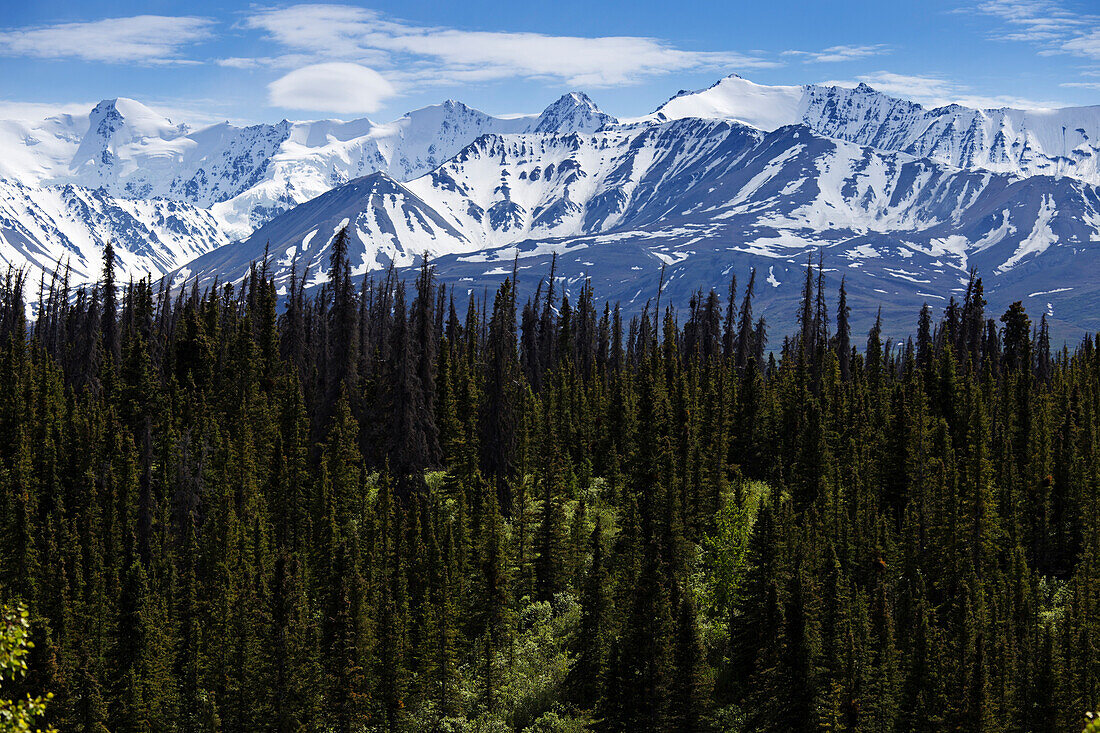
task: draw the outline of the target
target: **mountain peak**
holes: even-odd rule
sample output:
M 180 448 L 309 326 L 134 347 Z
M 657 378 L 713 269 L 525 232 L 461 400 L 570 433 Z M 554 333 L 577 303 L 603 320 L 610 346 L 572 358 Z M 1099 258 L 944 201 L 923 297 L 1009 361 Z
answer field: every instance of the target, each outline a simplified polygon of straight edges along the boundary
M 178 125 L 135 100 L 123 97 L 101 100 L 88 115 L 89 126 L 70 164 L 70 170 L 87 169 L 94 180 L 100 183 L 104 173 L 116 166 L 120 149 L 135 144 L 143 145 L 150 140 L 172 141 L 190 133 L 190 127 L 185 124 Z
M 803 94 L 803 88 L 799 86 L 767 86 L 756 84 L 736 74 L 730 74 L 705 89 L 679 92 L 660 107 L 648 118 L 661 121 L 692 117 L 710 119 L 728 119 L 768 131 L 800 121 L 799 107 Z
M 592 108 L 596 108 L 595 104 L 587 94 L 581 91 L 573 91 L 562 95 L 554 104 L 559 105 L 565 103 L 573 104 L 579 106 L 587 106 Z
M 457 124 L 463 120 L 478 120 L 483 121 L 489 119 L 489 115 L 462 102 L 454 99 L 447 99 L 440 103 L 426 106 L 407 112 L 400 120 L 408 121 L 420 126 L 434 127 L 449 121 L 449 124 Z
M 166 122 L 171 124 L 171 120 L 156 112 L 138 100 L 126 97 L 117 97 L 102 100 L 92 109 L 92 114 L 108 114 L 113 111 L 125 117 L 137 120 L 144 119 L 154 119 L 161 122 Z
M 614 124 L 617 120 L 613 117 L 601 111 L 591 98 L 583 92 L 573 91 L 563 95 L 543 111 L 534 125 L 533 132 L 544 133 L 593 132 L 607 124 Z
M 136 100 L 124 97 L 117 97 L 100 101 L 89 114 L 89 135 L 95 134 L 101 137 L 110 138 L 123 129 L 128 130 L 133 138 L 148 137 L 158 137 L 164 139 L 170 139 L 186 134 L 191 128 L 185 124 L 178 125 Z
M 384 171 L 379 170 L 360 177 L 348 183 L 371 189 L 380 188 L 387 190 L 394 190 L 403 188 L 400 182 Z

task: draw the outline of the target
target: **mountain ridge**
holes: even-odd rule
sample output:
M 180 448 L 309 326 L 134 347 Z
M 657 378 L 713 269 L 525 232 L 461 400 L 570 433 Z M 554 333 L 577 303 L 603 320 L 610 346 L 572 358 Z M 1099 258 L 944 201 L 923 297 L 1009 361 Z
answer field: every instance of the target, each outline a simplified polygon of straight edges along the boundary
M 776 295 L 787 290 L 789 263 L 820 249 L 840 263 L 866 292 L 899 297 L 903 281 L 913 286 L 905 297 L 947 297 L 974 265 L 1000 284 L 1024 279 L 1029 293 L 1052 290 L 1036 263 L 1088 258 L 1100 232 L 1096 187 L 1100 106 L 1048 111 L 975 110 L 955 105 L 932 109 L 861 86 L 763 86 L 732 74 L 702 90 L 680 92 L 647 116 L 620 120 L 604 112 L 583 92 L 565 93 L 536 116 L 495 117 L 453 100 L 415 110 L 391 122 L 325 120 L 240 126 L 223 123 L 197 128 L 173 122 L 131 99 L 104 100 L 84 119 L 70 115 L 27 124 L 0 121 L 1 178 L 10 201 L 0 212 L 0 257 L 44 271 L 50 257 L 69 255 L 77 281 L 93 280 L 103 242 L 111 237 L 129 274 L 226 281 L 239 280 L 271 244 L 278 278 L 309 268 L 312 286 L 325 281 L 326 249 L 338 228 L 348 225 L 357 275 L 390 266 L 409 267 L 424 256 L 451 263 L 469 283 L 499 277 L 501 251 L 518 252 L 530 268 L 554 251 L 577 252 L 571 278 L 593 275 L 623 282 L 661 266 L 676 268 L 678 281 L 709 287 L 716 272 L 765 264 Z M 1062 126 L 1077 130 L 1057 152 Z
M 852 88 L 832 85 L 764 86 L 731 74 L 702 91 L 678 93 L 647 117 L 655 119 L 672 119 L 683 116 L 735 119 L 768 131 L 787 124 L 806 124 L 820 134 L 872 147 L 908 153 L 958 167 L 975 167 L 1027 177 L 1033 175 L 1063 175 L 1100 184 L 1100 105 L 1043 110 L 1026 110 L 1009 108 L 977 109 L 954 104 L 928 109 L 918 103 L 884 94 L 863 82 Z
M 768 133 L 734 122 L 683 118 L 649 126 L 612 128 L 586 135 L 543 136 L 535 144 L 523 135 L 483 135 L 436 171 L 380 193 L 366 206 L 354 192 L 366 179 L 351 182 L 277 218 L 245 240 L 198 258 L 176 272 L 175 281 L 241 280 L 269 246 L 280 256 L 267 268 L 284 288 L 292 271 L 317 273 L 308 285 L 323 283 L 333 236 L 346 226 L 352 270 L 359 276 L 390 266 L 413 268 L 424 255 L 446 265 L 440 275 L 453 285 L 491 287 L 518 257 L 521 268 L 546 268 L 549 255 L 565 255 L 560 271 L 575 283 L 593 276 L 630 311 L 643 308 L 648 291 L 629 286 L 643 269 L 649 276 L 663 266 L 674 267 L 673 293 L 688 298 L 694 288 L 717 286 L 714 275 L 747 277 L 751 267 L 766 268 L 780 291 L 770 300 L 793 305 L 800 293 L 800 281 L 786 270 L 821 252 L 858 292 L 877 293 L 887 304 L 887 320 L 911 313 L 914 299 L 943 300 L 963 290 L 973 266 L 986 276 L 991 294 L 1023 280 L 1030 292 L 1063 288 L 1051 302 L 1068 302 L 1092 290 L 1081 273 L 1055 287 L 1033 272 L 1035 262 L 1060 260 L 1082 248 L 1090 258 L 1100 237 L 1100 195 L 1096 186 L 1068 178 L 1015 176 L 953 167 L 900 152 L 884 151 L 818 135 L 804 125 L 789 125 Z M 1086 313 L 1073 304 L 1067 331 Z M 324 201 L 326 218 L 315 217 L 313 204 Z M 777 307 L 782 320 L 795 312 Z M 308 241 L 308 256 L 297 247 Z

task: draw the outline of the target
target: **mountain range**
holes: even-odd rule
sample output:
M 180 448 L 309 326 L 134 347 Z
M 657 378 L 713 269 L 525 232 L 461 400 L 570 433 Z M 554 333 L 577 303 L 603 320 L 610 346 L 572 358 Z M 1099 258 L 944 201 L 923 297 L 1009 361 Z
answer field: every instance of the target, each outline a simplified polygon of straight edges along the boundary
M 309 286 L 324 282 L 334 233 L 345 227 L 357 276 L 390 267 L 413 267 L 428 254 L 442 278 L 463 293 L 492 288 L 516 266 L 528 293 L 548 274 L 552 256 L 565 291 L 590 278 L 598 293 L 636 312 L 656 296 L 659 279 L 671 302 L 684 303 L 696 289 L 724 291 L 734 275 L 743 286 L 754 267 L 760 312 L 777 328 L 790 325 L 808 257 L 822 256 L 830 288 L 845 280 L 858 329 L 867 326 L 881 308 L 888 329 L 907 334 L 922 302 L 941 307 L 964 289 L 972 267 L 983 277 L 991 310 L 1022 299 L 1035 317 L 1045 311 L 1055 334 L 1067 339 L 1100 328 L 1097 249 L 1100 241 L 1100 106 L 1051 110 L 978 110 L 952 105 L 931 110 L 867 87 L 758 85 L 733 75 L 701 91 L 678 93 L 648 116 L 619 120 L 603 112 L 582 92 L 567 93 L 540 114 L 500 119 L 450 100 L 381 125 L 368 120 L 295 122 L 240 127 L 225 123 L 199 128 L 173 123 L 131 99 L 105 100 L 84 116 L 0 122 L 0 259 L 37 273 L 68 265 L 75 283 L 97 278 L 103 242 L 112 240 L 128 275 L 169 275 L 174 284 L 237 281 L 268 252 L 269 268 L 284 288 L 291 272 L 306 273 Z

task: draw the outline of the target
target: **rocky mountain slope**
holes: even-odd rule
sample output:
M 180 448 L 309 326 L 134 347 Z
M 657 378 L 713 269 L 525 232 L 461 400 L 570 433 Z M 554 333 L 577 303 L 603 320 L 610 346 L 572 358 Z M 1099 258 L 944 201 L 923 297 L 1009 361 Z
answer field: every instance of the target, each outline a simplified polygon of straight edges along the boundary
M 669 287 L 686 299 L 695 288 L 722 287 L 732 274 L 744 278 L 756 266 L 762 290 L 781 290 L 776 317 L 785 319 L 781 303 L 797 299 L 806 256 L 824 254 L 834 288 L 843 276 L 869 319 L 881 302 L 897 328 L 924 301 L 941 305 L 964 288 L 971 267 L 985 274 L 991 294 L 1004 290 L 1016 299 L 1020 281 L 1030 292 L 1055 291 L 1046 302 L 1068 302 L 1092 289 L 1087 269 L 1046 278 L 1047 262 L 1090 256 L 1100 239 L 1100 194 L 1095 186 L 1072 178 L 1028 177 L 961 168 L 821 136 L 803 125 L 786 126 L 769 133 L 735 122 L 686 118 L 660 123 L 620 126 L 584 135 L 484 135 L 434 172 L 402 184 L 380 172 L 342 186 L 271 221 L 247 239 L 194 260 L 175 274 L 178 280 L 238 279 L 271 248 L 270 268 L 284 285 L 291 272 L 310 272 L 310 285 L 324 282 L 332 239 L 346 226 L 353 271 L 361 275 L 390 265 L 413 267 L 422 254 L 435 258 L 443 278 L 468 290 L 494 286 L 518 257 L 520 270 L 540 273 L 527 283 L 533 288 L 557 253 L 567 283 L 593 277 L 601 290 L 636 311 L 654 296 L 659 269 L 669 268 Z M 1064 323 L 1068 328 L 1082 321 L 1079 313 Z

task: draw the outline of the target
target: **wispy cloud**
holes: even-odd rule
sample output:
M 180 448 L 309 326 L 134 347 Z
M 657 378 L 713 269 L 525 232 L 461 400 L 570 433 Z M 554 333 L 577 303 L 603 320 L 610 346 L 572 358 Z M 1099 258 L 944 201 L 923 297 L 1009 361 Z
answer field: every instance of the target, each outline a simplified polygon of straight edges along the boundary
M 1008 107 L 1024 109 L 1046 109 L 1065 106 L 1059 102 L 1034 100 L 1013 96 L 991 96 L 975 94 L 968 86 L 947 78 L 925 75 L 904 75 L 883 70 L 858 76 L 853 80 L 837 80 L 822 82 L 827 85 L 854 86 L 862 82 L 885 94 L 917 102 L 927 107 L 938 107 L 950 104 L 959 104 L 967 107 L 985 109 Z
M 1100 15 L 1077 12 L 1053 0 L 989 0 L 978 4 L 976 12 L 997 19 L 1002 24 L 991 32 L 991 37 L 998 40 L 1030 43 L 1036 47 L 1039 54 L 1046 55 L 1065 53 L 1100 60 Z
M 168 64 L 194 63 L 182 56 L 182 50 L 187 46 L 210 37 L 213 21 L 207 18 L 143 15 L 137 16 L 0 30 L 0 55 L 30 57 L 44 59 L 76 59 L 85 61 L 115 63 Z
M 874 44 L 870 45 L 839 45 L 816 51 L 789 50 L 782 53 L 783 55 L 801 58 L 806 63 L 828 63 L 850 61 L 884 54 L 889 52 L 888 47 L 883 44 Z
M 407 84 L 471 82 L 513 78 L 555 79 L 579 86 L 596 87 L 635 83 L 649 77 L 676 72 L 760 68 L 781 65 L 757 54 L 724 51 L 698 51 L 681 49 L 662 39 L 631 36 L 586 37 L 558 36 L 526 32 L 471 31 L 445 27 L 423 27 L 394 19 L 372 10 L 344 5 L 297 5 L 284 9 L 260 10 L 245 19 L 244 26 L 262 31 L 300 61 L 307 56 L 311 62 L 334 61 L 352 62 L 384 71 L 389 79 Z M 226 59 L 221 62 L 242 66 L 240 59 Z
M 219 98 L 157 97 L 144 97 L 139 103 L 154 113 L 172 122 L 198 126 L 227 121 L 242 125 L 251 124 L 256 120 L 239 117 L 235 113 L 230 100 Z M 68 115 L 78 118 L 86 118 L 98 102 L 91 99 L 79 102 L 27 102 L 0 98 L 0 120 L 13 120 L 34 125 L 55 116 Z
M 268 58 L 231 57 L 216 59 L 215 63 L 219 66 L 230 68 L 245 69 L 249 69 L 258 68 L 266 65 L 265 62 L 269 62 L 273 60 Z
M 938 77 L 922 75 L 908 75 L 885 71 L 878 71 L 857 76 L 855 80 L 837 80 L 826 82 L 824 84 L 843 86 L 854 86 L 860 83 L 865 83 L 881 92 L 926 104 L 939 105 L 950 103 L 964 88 L 950 80 Z
M 62 115 L 87 115 L 90 109 L 94 106 L 95 102 L 57 103 L 24 102 L 12 100 L 0 99 L 0 120 L 15 120 L 23 122 L 37 122 L 52 117 Z
M 1066 41 L 1063 45 L 1063 49 L 1070 52 L 1093 59 L 1100 60 L 1100 27 L 1090 33 L 1078 36 Z

